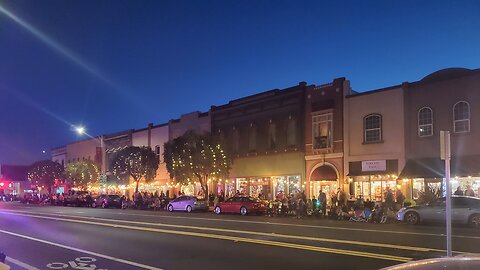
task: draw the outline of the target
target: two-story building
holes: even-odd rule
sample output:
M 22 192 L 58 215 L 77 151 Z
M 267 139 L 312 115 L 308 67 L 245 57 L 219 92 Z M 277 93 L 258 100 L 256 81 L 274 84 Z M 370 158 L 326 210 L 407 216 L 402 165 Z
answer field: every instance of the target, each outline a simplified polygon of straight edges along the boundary
M 394 193 L 398 187 L 409 196 L 411 192 L 407 182 L 397 182 L 398 175 L 405 164 L 405 144 L 404 92 L 401 85 L 389 87 L 345 96 L 344 109 L 345 164 L 344 168 L 345 174 L 350 184 L 349 192 L 356 197 L 361 196 L 365 199 L 376 201 L 383 201 L 386 190 L 391 189 Z
M 451 150 L 452 154 L 451 167 L 452 187 L 454 191 L 459 187 L 463 192 L 469 186 L 473 187 L 478 196 L 480 185 L 480 146 L 478 142 L 480 138 L 480 69 L 472 70 L 460 68 L 451 68 L 435 72 L 416 82 L 403 84 L 405 99 L 405 118 L 406 166 L 402 171 L 399 178 L 412 183 L 414 199 L 428 186 L 433 189 L 441 189 L 444 184 L 444 163 L 440 158 L 440 131 L 450 131 L 451 137 Z
M 211 107 L 212 121 L 212 131 L 225 140 L 229 147 L 229 153 L 234 157 L 229 179 L 220 179 L 217 183 L 217 192 L 225 192 L 226 196 L 232 196 L 237 193 L 253 196 L 262 196 L 271 200 L 277 193 L 291 194 L 303 190 L 305 186 L 305 167 L 303 147 L 304 135 L 304 95 L 307 83 L 302 82 L 298 85 L 285 89 L 276 89 L 234 100 L 224 105 Z

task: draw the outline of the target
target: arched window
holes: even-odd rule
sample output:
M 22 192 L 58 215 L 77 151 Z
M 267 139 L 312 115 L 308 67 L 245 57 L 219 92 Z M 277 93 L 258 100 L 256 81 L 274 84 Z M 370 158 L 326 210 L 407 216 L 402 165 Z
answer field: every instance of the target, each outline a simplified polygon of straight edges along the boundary
M 364 117 L 364 142 L 367 143 L 372 143 L 381 142 L 382 140 L 382 116 L 379 114 L 371 114 Z
M 433 134 L 433 113 L 431 108 L 427 107 L 422 107 L 418 112 L 418 135 L 421 137 L 432 136 Z
M 456 133 L 469 132 L 470 130 L 470 108 L 468 103 L 464 101 L 459 101 L 454 105 L 453 110 L 453 118 L 454 132 Z

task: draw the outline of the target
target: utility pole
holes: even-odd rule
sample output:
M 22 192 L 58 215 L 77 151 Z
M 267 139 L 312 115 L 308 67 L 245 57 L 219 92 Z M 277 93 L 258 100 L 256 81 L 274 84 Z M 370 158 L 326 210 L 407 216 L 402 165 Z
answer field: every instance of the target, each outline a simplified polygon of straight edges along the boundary
M 450 131 L 440 131 L 440 153 L 441 159 L 445 161 L 445 172 L 446 194 L 446 208 L 445 212 L 446 216 L 446 231 L 447 239 L 446 237 L 447 245 L 447 257 L 452 257 L 452 243 L 451 220 L 451 197 L 452 191 L 451 193 L 450 176 L 450 161 L 451 157 L 450 136 Z

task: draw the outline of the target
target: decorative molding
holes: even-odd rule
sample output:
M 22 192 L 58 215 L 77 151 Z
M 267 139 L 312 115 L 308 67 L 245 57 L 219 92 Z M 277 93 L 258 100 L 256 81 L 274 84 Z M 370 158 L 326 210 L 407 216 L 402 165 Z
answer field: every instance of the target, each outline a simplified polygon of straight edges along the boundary
M 327 154 L 315 155 L 305 156 L 305 160 L 309 161 L 310 160 L 318 160 L 327 159 L 336 158 L 340 158 L 344 157 L 344 156 L 343 152 L 339 153 L 333 153 Z

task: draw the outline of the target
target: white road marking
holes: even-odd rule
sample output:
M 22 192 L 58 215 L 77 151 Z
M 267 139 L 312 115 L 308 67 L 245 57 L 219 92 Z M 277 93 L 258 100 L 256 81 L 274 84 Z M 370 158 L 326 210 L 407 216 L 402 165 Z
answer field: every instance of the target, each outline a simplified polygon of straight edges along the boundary
M 28 270 L 40 270 L 40 269 L 25 263 L 10 257 L 6 257 L 6 262 L 13 264 L 14 264 Z
M 102 258 L 121 263 L 141 268 L 151 270 L 163 270 L 163 269 L 143 264 L 114 257 L 112 256 L 102 254 L 86 250 L 65 245 L 53 242 L 32 237 L 4 230 L 0 230 L 0 233 L 2 233 L 17 237 L 50 245 L 74 251 L 83 253 Z M 37 270 L 37 268 L 26 268 L 29 270 Z

